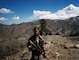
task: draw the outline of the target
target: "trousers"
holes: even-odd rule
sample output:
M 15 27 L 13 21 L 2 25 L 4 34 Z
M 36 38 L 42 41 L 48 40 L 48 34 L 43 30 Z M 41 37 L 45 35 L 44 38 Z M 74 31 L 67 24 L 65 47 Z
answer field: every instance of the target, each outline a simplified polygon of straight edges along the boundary
M 32 51 L 32 56 L 30 60 L 40 60 L 40 57 L 41 53 L 35 50 L 36 51 Z

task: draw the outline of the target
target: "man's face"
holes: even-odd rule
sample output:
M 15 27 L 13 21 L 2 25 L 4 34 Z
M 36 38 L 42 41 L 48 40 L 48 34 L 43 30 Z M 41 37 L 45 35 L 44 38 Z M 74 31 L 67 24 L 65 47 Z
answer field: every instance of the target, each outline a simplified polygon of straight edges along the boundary
M 37 35 L 39 35 L 39 30 L 37 28 L 35 31 L 36 36 Z

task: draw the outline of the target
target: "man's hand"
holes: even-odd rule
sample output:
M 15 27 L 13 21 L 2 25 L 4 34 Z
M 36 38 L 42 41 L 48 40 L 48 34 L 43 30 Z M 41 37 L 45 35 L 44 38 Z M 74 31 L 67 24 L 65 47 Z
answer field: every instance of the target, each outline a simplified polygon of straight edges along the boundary
M 43 57 L 46 58 L 47 58 L 45 52 L 46 51 L 42 52 Z
M 31 45 L 29 46 L 27 47 L 30 48 L 33 46 Z
M 29 53 L 32 47 L 32 45 L 30 45 L 29 47 L 28 45 L 29 51 Z

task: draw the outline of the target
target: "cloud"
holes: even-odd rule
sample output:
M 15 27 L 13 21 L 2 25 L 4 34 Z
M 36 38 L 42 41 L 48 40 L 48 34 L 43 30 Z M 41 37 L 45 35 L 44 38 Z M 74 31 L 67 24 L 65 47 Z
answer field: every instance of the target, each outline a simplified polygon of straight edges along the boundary
M 43 11 L 37 10 L 39 11 L 34 10 L 33 12 L 35 16 L 39 16 L 48 15 L 52 13 L 49 11 Z
M 0 13 L 4 14 L 15 13 L 13 12 L 9 9 L 5 8 L 1 8 L 0 11 Z
M 70 4 L 70 5 L 62 9 L 57 11 L 57 12 L 52 13 L 51 11 L 46 11 L 34 10 L 33 12 L 33 16 L 29 17 L 32 19 L 37 19 L 35 18 L 42 19 L 53 19 L 51 20 L 56 19 L 63 19 L 61 20 L 66 19 L 67 19 L 71 17 L 79 16 L 79 7 L 77 7 L 72 4 Z
M 9 19 L 8 18 L 2 17 L 0 17 L 0 21 L 4 21 Z
M 20 20 L 20 17 L 19 16 L 15 16 L 14 15 L 13 20 Z

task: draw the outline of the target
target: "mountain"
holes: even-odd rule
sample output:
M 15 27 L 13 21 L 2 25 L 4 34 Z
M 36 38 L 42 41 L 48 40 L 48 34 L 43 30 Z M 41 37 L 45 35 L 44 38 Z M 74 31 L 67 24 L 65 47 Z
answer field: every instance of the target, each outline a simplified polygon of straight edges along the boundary
M 72 17 L 68 19 L 64 20 L 54 20 L 46 19 L 47 24 L 47 28 L 53 33 L 51 34 L 58 33 L 60 35 L 64 34 L 62 35 L 67 36 L 73 35 L 77 33 L 79 33 L 79 27 L 78 29 L 79 23 L 79 16 L 76 17 Z M 34 27 L 34 26 L 39 25 L 40 25 L 39 20 L 37 21 L 29 22 L 25 23 L 17 24 L 8 25 L 0 24 L 0 38 L 4 37 L 5 35 L 5 37 L 12 36 L 17 37 L 19 35 L 23 35 L 21 34 L 25 35 L 23 34 L 28 35 L 26 34 L 30 35 L 33 34 L 33 31 L 32 31 Z
M 0 55 L 0 59 L 5 56 L 9 56 L 19 52 L 23 49 L 24 49 L 24 46 L 25 48 L 29 37 L 32 35 L 33 35 L 33 28 L 38 25 L 40 26 L 40 25 L 39 21 L 41 21 L 39 20 L 37 21 L 29 22 L 25 23 L 17 24 L 8 25 L 0 24 L 0 53 L 1 51 Z M 46 27 L 48 28 L 52 35 L 68 36 L 79 36 L 79 16 L 75 16 L 77 17 L 73 17 L 65 20 L 55 20 L 45 19 L 47 23 L 47 26 Z
M 63 9 L 66 10 L 76 10 L 76 7 L 72 4 L 71 4 L 65 8 Z
M 0 53 L 1 51 L 0 56 L 0 60 L 2 59 L 3 60 L 3 57 L 4 59 L 6 55 L 7 56 L 13 55 L 23 50 L 24 48 L 25 47 L 26 47 L 27 42 L 30 35 L 34 35 L 33 34 L 32 30 L 34 26 L 38 24 L 38 21 L 34 21 L 36 22 L 30 22 L 26 23 L 16 24 L 8 25 L 0 24 Z M 11 60 L 11 59 L 10 58 L 10 60 Z
M 60 34 L 58 35 L 67 36 L 72 36 L 79 35 L 79 27 L 78 29 L 79 23 L 79 16 L 75 17 L 74 17 L 64 20 L 52 20 L 54 21 L 49 20 L 47 21 L 48 23 L 48 28 L 51 29 L 52 33 L 55 33 L 53 32 Z

